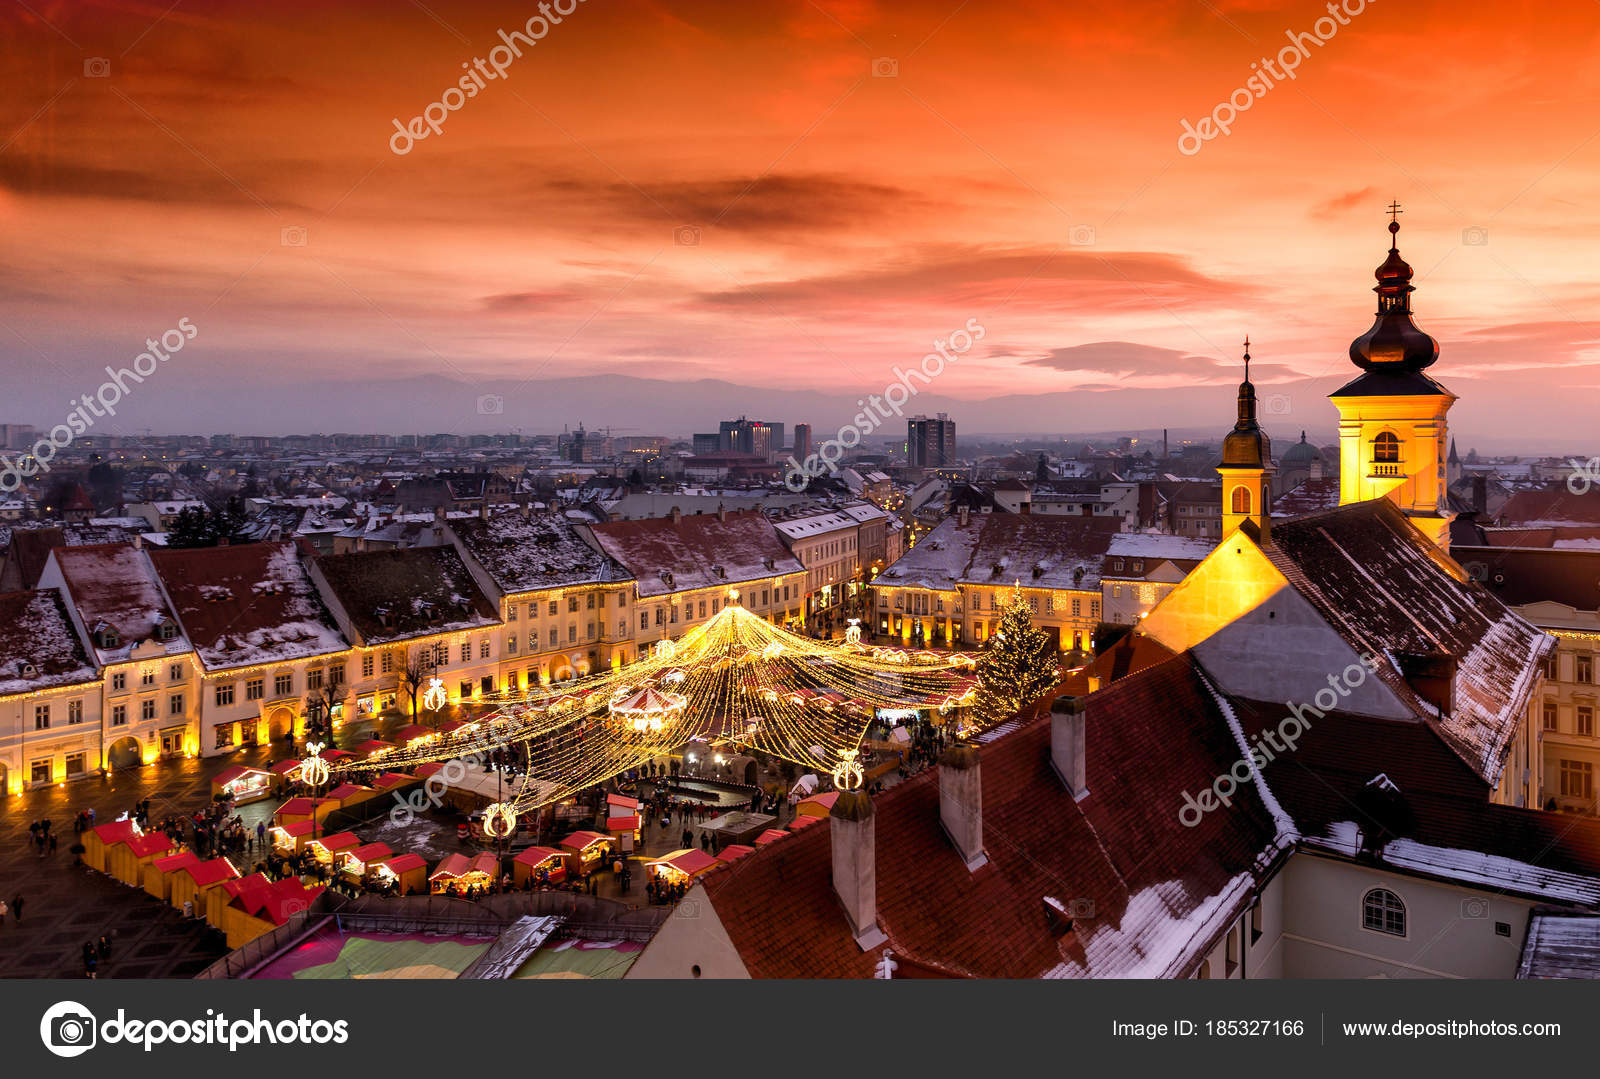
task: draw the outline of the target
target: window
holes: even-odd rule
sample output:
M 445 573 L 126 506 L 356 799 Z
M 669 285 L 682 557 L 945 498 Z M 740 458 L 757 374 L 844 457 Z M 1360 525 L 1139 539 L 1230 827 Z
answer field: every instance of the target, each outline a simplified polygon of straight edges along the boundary
M 1071 614 L 1075 617 L 1081 616 L 1081 608 L 1082 602 L 1080 598 L 1073 598 L 1071 601 Z
M 1592 800 L 1594 796 L 1593 777 L 1593 766 L 1591 762 L 1585 761 L 1560 760 L 1560 790 L 1563 797 L 1577 798 L 1586 801 Z
M 173 623 L 169 621 L 165 621 L 157 627 L 157 635 L 158 639 L 164 642 L 173 640 L 178 636 L 177 626 Z
M 52 772 L 52 761 L 48 758 L 33 761 L 31 765 L 31 782 L 36 783 L 42 783 L 47 784 L 51 782 Z
M 320 689 L 323 683 L 323 670 L 320 668 L 311 668 L 307 670 L 307 689 Z
M 215 746 L 219 749 L 230 747 L 234 744 L 234 724 L 220 724 L 215 727 Z
M 112 707 L 112 726 L 122 726 L 127 724 L 128 719 L 126 705 L 119 704 Z
M 328 667 L 328 681 L 330 686 L 335 688 L 341 686 L 345 681 L 346 668 L 342 663 Z
M 170 695 L 169 700 L 169 714 L 175 716 L 182 715 L 184 711 L 184 695 L 180 693 Z M 232 685 L 228 686 L 230 704 L 232 700 Z
M 575 623 L 568 625 L 568 639 L 569 643 L 576 643 L 577 637 L 577 627 Z
M 591 610 L 595 609 L 595 595 L 591 593 L 586 596 L 586 609 Z
M 67 724 L 72 725 L 81 724 L 83 721 L 83 702 L 80 700 L 70 700 L 67 706 Z
M 1240 926 L 1236 923 L 1230 929 L 1226 937 L 1225 952 L 1225 977 L 1232 977 L 1239 967 L 1239 962 L 1241 946 L 1240 935 Z
M 1584 684 L 1594 684 L 1594 678 L 1593 656 L 1589 654 L 1580 654 L 1575 657 L 1576 661 L 1575 668 L 1575 681 Z
M 459 697 L 464 700 L 472 697 L 472 683 L 469 681 L 462 681 L 459 685 Z
M 1091 617 L 1096 618 L 1100 617 L 1100 600 L 1096 599 L 1092 599 L 1090 605 L 1090 611 Z
M 568 613 L 576 613 L 579 609 L 579 604 L 577 596 L 568 597 Z
M 1245 486 L 1236 486 L 1231 493 L 1231 509 L 1234 514 L 1251 514 L 1251 491 Z
M 375 667 L 375 663 L 373 655 L 369 654 L 362 655 L 361 665 L 363 678 L 369 678 L 374 675 Z
M 1400 448 L 1397 436 L 1389 432 L 1382 432 L 1374 440 L 1373 459 L 1375 463 L 1397 463 L 1400 459 Z
M 1363 928 L 1373 931 L 1402 937 L 1406 936 L 1406 913 L 1404 904 L 1398 896 L 1389 890 L 1379 888 L 1367 892 L 1363 900 L 1362 913 Z
M 126 687 L 126 672 L 117 672 L 112 675 L 112 690 L 118 692 L 125 691 Z
M 655 609 L 655 624 L 658 626 L 662 626 L 664 619 L 664 614 L 663 609 L 659 607 Z
M 292 673 L 280 673 L 275 676 L 274 681 L 274 691 L 275 695 L 280 697 L 292 694 L 293 690 L 293 678 Z
M 86 770 L 86 755 L 82 751 L 65 755 L 65 775 L 70 776 L 79 776 L 84 774 Z
M 1558 731 L 1558 708 L 1555 702 L 1545 702 L 1542 707 L 1542 727 L 1544 731 L 1553 732 Z
M 548 612 L 549 616 L 554 617 L 558 612 L 558 601 L 554 600 L 550 600 L 548 606 Z
M 152 698 L 141 701 L 141 720 L 147 721 L 156 719 L 156 701 Z
M 184 677 L 184 666 L 180 663 L 174 663 L 169 666 L 169 681 L 181 681 Z
M 528 641 L 528 646 L 530 651 L 536 651 L 539 646 L 539 631 L 535 628 L 529 630 Z
M 514 621 L 518 620 L 518 605 L 514 604 L 509 604 L 507 611 L 507 621 Z
M 701 619 L 706 617 L 706 601 L 703 599 L 698 602 L 698 615 Z
M 481 678 L 481 691 L 485 694 L 490 694 L 494 692 L 494 679 L 492 675 L 486 675 Z
M 516 655 L 517 649 L 517 638 L 514 634 L 507 637 L 506 642 L 506 649 L 508 654 Z
M 141 671 L 141 685 L 146 686 L 150 686 L 155 684 L 155 670 L 147 668 Z
M 467 663 L 471 661 L 471 647 L 470 642 L 463 642 L 459 648 L 459 658 L 461 663 Z
M 245 697 L 247 701 L 260 701 L 264 696 L 264 679 L 258 677 L 253 679 L 247 680 L 245 684 Z
M 643 630 L 647 629 L 649 624 L 649 619 L 648 612 L 641 612 L 640 617 L 640 629 Z
M 35 705 L 35 730 L 46 730 L 50 728 L 51 724 L 51 706 L 48 704 Z
M 1579 705 L 1576 709 L 1576 734 L 1593 737 L 1594 733 L 1594 707 L 1589 705 Z
M 220 684 L 215 687 L 215 703 L 219 706 L 233 705 L 235 701 L 235 685 L 231 684 Z
M 486 637 L 480 641 L 479 656 L 480 659 L 489 659 L 491 652 L 490 640 Z
M 390 652 L 385 652 L 381 655 L 380 664 L 380 671 L 385 674 L 392 673 L 394 668 L 394 654 Z

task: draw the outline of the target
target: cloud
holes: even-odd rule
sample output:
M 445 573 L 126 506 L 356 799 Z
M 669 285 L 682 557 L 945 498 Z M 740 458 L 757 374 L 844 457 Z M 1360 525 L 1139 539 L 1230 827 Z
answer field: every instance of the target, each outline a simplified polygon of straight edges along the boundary
M 1310 210 L 1310 216 L 1316 220 L 1326 221 L 1340 218 L 1350 211 L 1369 202 L 1376 206 L 1379 196 L 1379 189 L 1374 186 L 1368 186 L 1331 197 L 1316 205 Z
M 702 293 L 698 300 L 711 308 L 764 307 L 779 311 L 808 308 L 859 309 L 919 303 L 972 310 L 1003 305 L 1013 309 L 1047 307 L 1057 309 L 1083 308 L 1137 310 L 1162 309 L 1203 300 L 1234 302 L 1248 289 L 1196 271 L 1183 258 L 1158 252 L 1117 252 L 1062 248 L 935 245 L 901 250 L 869 267 L 803 278 L 753 283 L 745 288 Z
M 1222 385 L 1240 382 L 1243 376 L 1242 361 L 1225 361 L 1171 349 L 1123 341 L 1097 341 L 1058 348 L 1022 361 L 1025 366 L 1041 367 L 1085 377 L 1073 387 L 1079 389 L 1152 388 L 1188 385 Z M 1278 379 L 1301 378 L 1299 374 L 1284 365 L 1251 364 L 1252 382 L 1267 383 Z

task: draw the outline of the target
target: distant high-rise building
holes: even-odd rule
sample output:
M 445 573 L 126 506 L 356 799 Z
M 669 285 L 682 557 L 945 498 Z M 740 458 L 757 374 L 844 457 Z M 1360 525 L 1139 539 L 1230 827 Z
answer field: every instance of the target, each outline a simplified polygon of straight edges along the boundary
M 578 429 L 572 434 L 568 447 L 568 459 L 574 463 L 585 463 L 596 458 L 596 447 L 592 438 L 580 422 Z
M 692 452 L 697 455 L 718 453 L 721 449 L 721 437 L 719 433 L 694 433 L 692 437 Z
M 783 444 L 783 424 L 739 417 L 736 421 L 722 421 L 719 425 L 719 451 L 752 454 L 769 460 Z
M 34 427 L 30 424 L 0 424 L 0 447 L 11 449 L 24 449 L 35 442 Z
M 907 452 L 909 466 L 917 468 L 938 468 L 953 464 L 956 459 L 956 445 L 955 422 L 945 413 L 939 413 L 933 419 L 920 415 L 908 419 Z
M 804 462 L 811 452 L 811 432 L 810 425 L 805 423 L 795 424 L 794 433 L 793 457 L 798 461 Z

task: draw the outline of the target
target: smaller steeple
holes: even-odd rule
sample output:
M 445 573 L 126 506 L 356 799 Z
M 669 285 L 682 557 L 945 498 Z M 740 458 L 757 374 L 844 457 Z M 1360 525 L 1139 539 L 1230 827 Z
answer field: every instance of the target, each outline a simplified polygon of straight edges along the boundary
M 1222 478 L 1222 496 L 1223 534 L 1228 535 L 1248 522 L 1252 525 L 1260 543 L 1270 543 L 1270 476 L 1275 470 L 1272 460 L 1270 440 L 1258 423 L 1255 389 L 1249 377 L 1249 341 L 1246 337 L 1243 356 L 1245 376 L 1239 387 L 1236 424 L 1223 440 L 1222 462 L 1216 468 Z

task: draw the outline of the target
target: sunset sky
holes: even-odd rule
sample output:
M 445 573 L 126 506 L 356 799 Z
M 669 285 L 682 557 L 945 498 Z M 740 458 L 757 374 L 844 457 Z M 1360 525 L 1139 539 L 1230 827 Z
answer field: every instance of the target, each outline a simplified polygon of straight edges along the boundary
M 186 364 L 123 418 L 159 430 L 287 433 L 309 425 L 264 405 L 314 386 L 360 432 L 363 388 L 429 374 L 469 387 L 511 381 L 506 417 L 543 431 L 575 418 L 540 412 L 540 380 L 606 374 L 670 380 L 721 379 L 761 389 L 747 411 L 791 422 L 781 392 L 872 393 L 970 317 L 987 327 L 984 342 L 940 378 L 938 393 L 957 400 L 1078 390 L 1106 395 L 1108 422 L 1138 423 L 1137 390 L 1150 390 L 1144 425 L 1227 423 L 1241 339 L 1249 333 L 1262 387 L 1316 388 L 1350 370 L 1345 349 L 1373 318 L 1372 272 L 1387 248 L 1385 204 L 1402 203 L 1400 250 L 1417 270 L 1416 317 L 1443 347 L 1433 374 L 1462 397 L 1452 422 L 1493 438 L 1586 440 L 1600 404 L 1600 321 L 1593 316 L 1600 160 L 1600 3 L 1370 2 L 1218 137 L 1184 155 L 1178 138 L 1327 12 L 1319 3 L 1212 0 L 1111 4 L 937 0 L 752 2 L 586 1 L 402 157 L 389 139 L 538 9 L 533 3 L 80 2 L 5 0 L 0 6 L 0 229 L 0 348 L 18 420 L 38 423 L 185 316 L 201 329 Z M 1307 389 L 1291 423 L 1332 432 L 1333 410 Z M 449 406 L 428 429 L 505 429 Z M 661 431 L 701 430 L 715 415 L 663 417 Z

